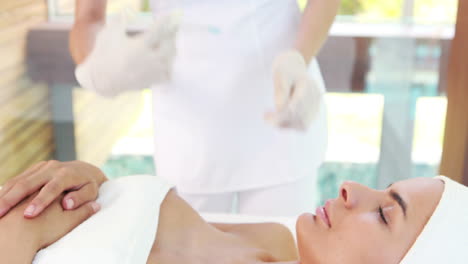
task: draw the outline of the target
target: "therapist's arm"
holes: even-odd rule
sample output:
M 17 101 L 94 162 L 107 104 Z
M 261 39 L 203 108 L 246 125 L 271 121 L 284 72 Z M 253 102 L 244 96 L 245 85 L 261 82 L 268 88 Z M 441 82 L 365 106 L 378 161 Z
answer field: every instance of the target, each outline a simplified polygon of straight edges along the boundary
M 69 36 L 69 47 L 72 58 L 76 64 L 81 64 L 88 55 L 89 55 L 93 48 L 96 36 L 105 23 L 107 0 L 76 0 L 75 9 L 75 21 Z
M 316 56 L 328 36 L 331 25 L 332 25 L 339 8 L 340 0 L 309 0 L 303 14 L 297 38 L 295 43 L 295 47 L 303 56 L 306 62 L 309 63 L 312 58 Z

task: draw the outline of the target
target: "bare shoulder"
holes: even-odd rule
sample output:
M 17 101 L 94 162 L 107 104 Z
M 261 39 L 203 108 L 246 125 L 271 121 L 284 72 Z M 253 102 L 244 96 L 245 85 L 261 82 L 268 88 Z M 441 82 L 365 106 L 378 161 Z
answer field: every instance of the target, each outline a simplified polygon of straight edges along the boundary
M 269 252 L 279 261 L 289 261 L 298 259 L 296 244 L 294 238 L 294 237 L 289 229 L 285 226 L 283 224 L 270 222 L 272 223 L 260 223 L 238 224 L 211 224 L 215 227 L 222 231 L 237 235 L 263 249 Z

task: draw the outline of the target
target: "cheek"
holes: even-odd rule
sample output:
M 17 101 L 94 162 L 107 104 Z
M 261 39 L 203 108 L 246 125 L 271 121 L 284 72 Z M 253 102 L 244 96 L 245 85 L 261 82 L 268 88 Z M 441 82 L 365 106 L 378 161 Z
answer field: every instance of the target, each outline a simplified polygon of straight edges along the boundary
M 323 242 L 327 245 L 327 254 L 322 254 L 325 258 L 319 263 L 334 264 L 344 263 L 351 264 L 373 264 L 396 263 L 393 257 L 389 258 L 389 256 L 393 256 L 391 244 L 391 235 L 390 231 L 380 224 L 373 214 L 362 214 L 346 217 L 329 233 Z M 386 262 L 390 260 L 394 262 Z
M 380 224 L 375 214 L 369 214 L 349 215 L 340 219 L 342 220 L 329 230 L 321 228 L 320 224 L 315 223 L 312 215 L 304 214 L 299 217 L 296 226 L 299 252 L 301 264 L 340 264 L 344 263 L 351 264 L 376 264 L 398 263 L 398 255 L 395 251 L 395 244 L 393 240 L 390 231 Z
M 333 241 L 330 241 L 333 245 L 331 249 L 336 252 L 334 260 L 327 263 L 369 264 L 373 264 L 378 263 L 380 264 L 393 263 L 398 263 L 398 255 L 395 251 L 395 242 L 392 238 L 391 232 L 379 223 L 372 221 L 369 218 L 365 217 L 360 219 L 354 219 L 357 221 L 343 223 L 339 230 L 332 236 Z

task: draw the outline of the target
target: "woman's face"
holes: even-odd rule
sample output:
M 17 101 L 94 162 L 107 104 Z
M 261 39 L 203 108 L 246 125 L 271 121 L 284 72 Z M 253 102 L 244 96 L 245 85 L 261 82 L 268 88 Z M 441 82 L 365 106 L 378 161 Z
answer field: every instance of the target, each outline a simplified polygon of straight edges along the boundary
M 376 264 L 392 264 L 399 263 L 416 239 L 431 216 L 441 197 L 444 187 L 443 182 L 439 180 L 430 178 L 416 178 L 395 183 L 383 191 L 375 190 L 353 182 L 346 182 L 341 185 L 339 197 L 329 201 L 322 207 L 317 209 L 316 215 L 306 213 L 300 216 L 296 224 L 299 252 L 302 264 Z

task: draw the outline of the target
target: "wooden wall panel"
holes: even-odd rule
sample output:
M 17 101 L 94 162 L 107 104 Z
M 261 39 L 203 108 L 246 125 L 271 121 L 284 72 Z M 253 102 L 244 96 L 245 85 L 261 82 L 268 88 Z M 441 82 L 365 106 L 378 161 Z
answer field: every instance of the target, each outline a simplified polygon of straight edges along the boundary
M 23 64 L 18 64 L 20 65 L 13 65 L 12 67 L 0 72 L 0 74 L 2 78 L 0 78 L 0 98 L 4 98 L 4 94 L 11 94 L 10 89 L 6 89 L 6 87 L 8 87 L 17 80 L 21 78 L 25 73 L 26 70 Z
M 31 27 L 43 21 L 43 16 L 33 16 L 31 17 L 17 22 L 12 25 L 0 29 L 0 45 L 1 45 L 7 42 L 16 41 L 23 39 Z
M 47 0 L 0 0 L 0 145 L 0 164 L 2 171 L 0 178 L 0 184 L 9 178 L 15 175 L 39 160 L 50 159 L 55 149 L 50 109 L 50 88 L 45 84 L 31 81 L 28 77 L 29 70 L 26 64 L 26 48 L 29 30 L 48 20 Z M 142 104 L 141 93 L 134 93 L 125 95 L 112 100 L 107 100 L 79 89 L 74 100 L 76 121 L 76 130 L 78 157 L 98 165 L 103 163 L 108 157 L 113 145 L 137 117 Z M 140 5 L 139 1 L 118 0 L 109 1 L 109 11 L 122 10 L 126 7 L 136 8 Z M 73 12 L 75 0 L 58 0 L 60 10 Z M 60 49 L 68 50 L 67 43 L 58 43 L 48 41 Z
M 47 16 L 47 6 L 46 1 L 30 0 L 0 0 L 0 7 L 0 129 L 0 166 L 2 170 L 0 177 L 0 184 L 9 178 L 15 175 L 39 160 L 50 159 L 54 148 L 52 141 L 52 131 L 51 127 L 47 84 L 35 83 L 28 79 L 25 62 L 25 48 L 28 29 L 46 20 Z
M 47 17 L 47 8 L 46 1 L 41 1 L 35 0 L 37 1 L 31 1 L 25 5 L 15 6 L 10 8 L 6 7 L 5 9 L 0 9 L 0 29 L 3 29 L 14 26 L 22 22 L 27 21 L 31 19 L 35 19 L 39 18 L 45 21 Z
M 145 0 L 108 0 L 108 4 L 107 13 L 123 12 L 123 11 L 127 12 L 130 10 L 132 11 L 141 10 L 142 5 Z M 57 0 L 57 4 L 58 10 L 61 14 L 73 14 L 74 10 L 75 0 Z
M 443 151 L 440 169 L 440 173 L 468 185 L 468 83 L 468 1 L 459 1 L 458 13 L 455 36 L 452 45 L 448 68 L 447 93 L 448 101 Z
M 29 130 L 31 133 L 35 133 L 33 142 L 30 140 L 31 136 L 26 135 L 13 143 L 15 150 L 15 155 L 8 155 L 1 163 L 4 169 L 0 177 L 0 181 L 3 181 L 9 177 L 6 175 L 16 175 L 25 169 L 38 161 L 50 159 L 53 150 L 52 135 L 52 127 L 50 122 L 38 122 L 37 124 L 33 124 Z
M 49 107 L 47 103 L 48 99 L 48 94 L 40 94 L 37 92 L 29 92 L 28 90 L 35 90 L 40 87 L 34 87 L 25 91 L 22 95 L 17 96 L 12 100 L 5 104 L 0 107 L 0 131 L 2 132 L 0 135 L 0 140 L 10 134 L 8 134 L 11 129 L 16 126 L 18 122 L 25 119 L 38 120 L 46 120 L 50 119 L 50 115 L 46 113 L 48 115 L 42 116 L 38 116 L 37 113 L 45 107 L 48 109 Z M 19 108 L 22 111 L 18 111 Z
M 20 40 L 21 41 L 4 44 L 0 46 L 0 58 L 2 58 L 1 62 L 0 63 L 0 72 L 12 69 L 14 67 L 24 63 L 25 38 Z
M 2 0 L 0 3 L 0 11 L 1 9 L 4 13 L 5 12 L 12 9 L 19 8 L 30 5 L 35 2 L 42 2 L 44 1 L 32 0 Z

